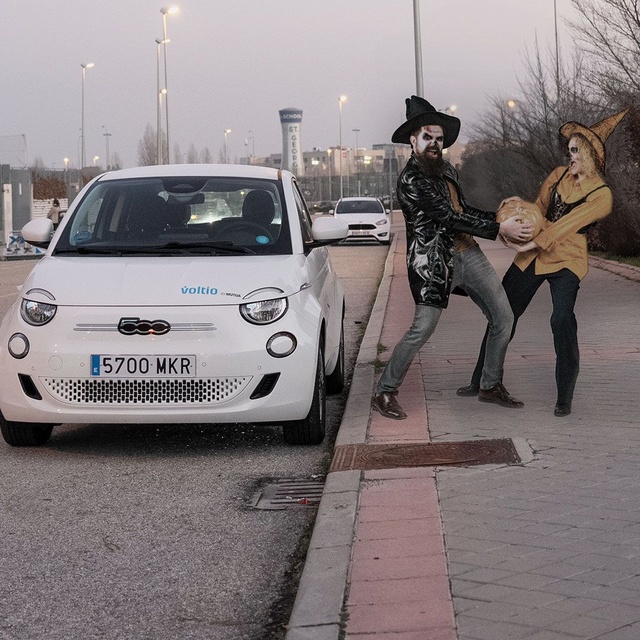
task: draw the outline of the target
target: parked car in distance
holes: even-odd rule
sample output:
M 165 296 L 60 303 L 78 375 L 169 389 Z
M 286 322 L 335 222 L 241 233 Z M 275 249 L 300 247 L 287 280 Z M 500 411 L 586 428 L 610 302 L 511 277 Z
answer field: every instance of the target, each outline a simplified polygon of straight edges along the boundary
M 380 200 L 374 197 L 344 197 L 339 200 L 334 210 L 334 216 L 348 224 L 349 230 L 347 240 L 376 240 L 382 244 L 390 245 L 391 231 L 391 224 L 389 211 L 385 209 Z
M 318 214 L 329 213 L 332 209 L 334 205 L 331 201 L 317 201 L 312 203 L 310 209 L 312 214 Z
M 47 442 L 55 425 L 66 423 L 242 423 L 282 425 L 285 442 L 292 444 L 317 444 L 324 438 L 326 392 L 340 392 L 344 383 L 344 297 L 342 285 L 331 265 L 327 245 L 347 237 L 347 225 L 329 215 L 313 221 L 292 173 L 275 169 L 224 164 L 149 166 L 106 173 L 92 180 L 76 198 L 52 239 L 52 221 L 38 217 L 21 230 L 29 243 L 48 248 L 25 281 L 18 298 L 0 324 L 0 429 L 6 442 L 15 446 L 37 446 Z

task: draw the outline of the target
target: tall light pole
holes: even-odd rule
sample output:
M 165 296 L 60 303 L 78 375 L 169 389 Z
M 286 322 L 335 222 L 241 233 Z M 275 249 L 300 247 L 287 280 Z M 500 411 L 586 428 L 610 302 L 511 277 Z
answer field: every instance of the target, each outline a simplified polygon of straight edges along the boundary
M 254 133 L 250 129 L 249 134 L 250 138 L 252 142 L 252 150 L 249 164 L 253 164 L 253 160 L 255 157 L 255 137 Z
M 109 171 L 110 169 L 110 161 L 109 142 L 109 138 L 112 134 L 107 132 L 106 127 L 103 125 L 102 127 L 104 131 L 103 136 L 105 137 L 106 153 L 105 159 L 106 165 L 106 170 Z
M 162 95 L 160 85 L 160 49 L 161 45 L 165 44 L 165 41 L 161 39 L 156 39 L 156 51 L 157 73 L 157 89 L 156 93 L 157 115 L 156 140 L 157 144 L 156 151 L 156 165 L 162 164 L 162 119 L 161 115 L 162 111 Z
M 328 156 L 329 172 L 329 180 L 328 197 L 330 202 L 333 203 L 332 182 L 333 173 L 332 162 L 332 150 L 330 147 L 327 151 Z
M 164 72 L 165 108 L 166 126 L 166 156 L 167 164 L 170 164 L 170 147 L 169 124 L 168 92 L 167 69 L 167 44 L 169 41 L 167 38 L 167 29 L 166 18 L 168 14 L 172 15 L 179 11 L 178 7 L 163 8 L 161 9 L 163 24 L 163 38 Z
M 361 196 L 361 185 L 360 181 L 359 162 L 358 163 L 359 157 L 358 134 L 361 129 L 355 128 L 351 130 L 355 133 L 356 147 L 356 153 L 355 157 L 356 169 L 356 175 L 358 190 L 358 196 Z
M 554 0 L 554 20 L 555 42 L 555 46 L 556 80 L 556 94 L 557 102 L 559 102 L 560 92 L 560 66 L 558 33 L 557 16 L 557 4 L 556 0 Z
M 422 59 L 421 33 L 420 22 L 420 9 L 419 4 L 420 0 L 413 0 L 414 28 L 414 42 L 415 60 L 416 82 L 416 95 L 420 97 L 424 97 Z
M 339 104 L 339 161 L 340 183 L 340 198 L 344 197 L 343 196 L 343 172 L 342 153 L 343 155 L 342 146 L 342 111 L 343 103 L 346 102 L 347 98 L 345 95 L 341 95 L 338 100 Z
M 81 159 L 80 157 L 81 170 L 86 164 L 85 130 L 85 87 L 86 69 L 94 67 L 94 63 L 81 63 L 82 73 L 82 91 L 81 114 Z
M 69 176 L 68 172 L 69 158 L 65 156 L 63 160 L 64 164 L 65 191 L 65 195 L 68 199 L 69 193 Z
M 227 137 L 230 132 L 231 134 L 231 129 L 225 129 L 224 132 L 224 162 L 225 164 L 229 163 L 228 154 L 228 148 Z

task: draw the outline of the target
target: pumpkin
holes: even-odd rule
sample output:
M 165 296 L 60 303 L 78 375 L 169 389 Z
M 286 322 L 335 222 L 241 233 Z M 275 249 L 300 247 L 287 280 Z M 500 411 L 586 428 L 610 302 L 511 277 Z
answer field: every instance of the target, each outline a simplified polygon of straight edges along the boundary
M 541 231 L 543 227 L 543 217 L 539 207 L 534 203 L 518 199 L 506 202 L 497 212 L 496 219 L 499 223 L 515 216 L 525 222 L 533 224 L 534 228 L 532 237 L 535 238 Z

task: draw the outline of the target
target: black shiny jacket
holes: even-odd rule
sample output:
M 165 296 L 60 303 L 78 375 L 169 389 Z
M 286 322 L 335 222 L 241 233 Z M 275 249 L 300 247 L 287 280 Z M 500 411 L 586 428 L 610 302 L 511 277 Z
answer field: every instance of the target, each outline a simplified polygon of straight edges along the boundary
M 425 176 L 413 155 L 398 178 L 397 195 L 405 220 L 407 235 L 407 261 L 409 284 L 415 303 L 442 308 L 446 308 L 449 299 L 452 277 L 454 236 L 460 232 L 495 240 L 499 231 L 499 223 L 495 221 L 495 213 L 477 210 L 466 203 L 459 185 L 457 172 L 450 163 L 445 162 L 445 176 Z M 457 191 L 463 214 L 454 210 L 445 177 L 453 183 Z

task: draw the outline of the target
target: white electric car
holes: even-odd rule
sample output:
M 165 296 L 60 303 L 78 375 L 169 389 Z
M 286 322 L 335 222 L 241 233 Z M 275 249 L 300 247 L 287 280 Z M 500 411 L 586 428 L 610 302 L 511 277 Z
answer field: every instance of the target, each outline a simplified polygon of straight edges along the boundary
M 69 423 L 261 423 L 282 425 L 285 441 L 292 444 L 316 444 L 325 436 L 325 392 L 340 392 L 344 382 L 344 291 L 331 265 L 326 245 L 346 238 L 347 225 L 331 217 L 312 219 L 292 173 L 275 169 L 229 165 L 169 165 L 108 172 L 91 181 L 76 198 L 52 239 L 52 222 L 38 217 L 22 228 L 25 241 L 48 249 L 22 285 L 19 298 L 3 319 L 0 329 L 0 428 L 6 442 L 17 447 L 45 444 L 55 425 Z

